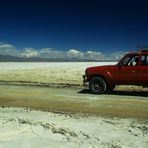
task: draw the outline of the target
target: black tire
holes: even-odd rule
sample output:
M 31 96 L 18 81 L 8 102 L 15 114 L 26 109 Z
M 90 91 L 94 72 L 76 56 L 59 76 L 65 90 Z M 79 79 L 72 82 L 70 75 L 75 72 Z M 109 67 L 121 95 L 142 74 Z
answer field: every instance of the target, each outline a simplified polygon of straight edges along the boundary
M 107 86 L 105 80 L 102 78 L 98 76 L 94 76 L 94 78 L 93 76 L 89 82 L 89 88 L 91 92 L 91 93 L 96 94 L 102 94 L 107 90 Z

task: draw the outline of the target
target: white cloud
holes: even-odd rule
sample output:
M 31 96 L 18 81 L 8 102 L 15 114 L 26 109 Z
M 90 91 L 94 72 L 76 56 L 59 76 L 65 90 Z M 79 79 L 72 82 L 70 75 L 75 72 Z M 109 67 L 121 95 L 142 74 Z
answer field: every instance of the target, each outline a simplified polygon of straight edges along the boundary
M 65 59 L 66 57 L 66 53 L 63 51 L 53 49 L 49 48 L 46 48 L 38 50 L 39 56 L 43 58 L 54 58 Z
M 58 50 L 56 50 L 49 48 L 45 48 L 37 50 L 36 50 L 32 48 L 27 48 L 25 49 L 24 49 L 21 55 L 21 56 L 26 57 L 36 57 L 45 58 L 60 59 L 65 59 L 66 57 L 66 53 L 62 51 Z
M 21 57 L 37 57 L 44 58 L 61 59 L 71 59 L 92 60 L 117 60 L 121 59 L 121 57 L 126 53 L 121 51 L 117 52 L 116 52 L 110 55 L 104 55 L 103 53 L 89 50 L 90 51 L 83 52 L 76 49 L 70 49 L 67 51 L 56 50 L 51 48 L 47 48 L 37 49 L 39 50 L 32 48 L 27 48 L 20 50 L 16 49 L 16 47 L 10 44 L 8 44 L 0 43 L 0 55 L 9 55 Z
M 13 45 L 9 44 L 6 44 L 0 43 L 0 55 L 6 55 L 19 56 L 20 52 L 21 51 L 16 50 L 16 49 Z
M 87 59 L 98 60 L 106 60 L 107 59 L 104 54 L 103 54 L 100 52 L 91 51 L 87 51 L 86 53 L 85 51 L 85 56 Z
M 76 58 L 80 59 L 84 58 L 84 53 L 75 49 L 70 49 L 70 50 L 66 52 L 66 53 L 69 59 L 70 58 Z
M 119 61 L 126 53 L 127 52 L 119 51 L 117 52 L 115 52 L 110 55 L 110 59 L 112 60 Z
M 26 58 L 33 57 L 38 57 L 39 55 L 38 51 L 37 51 L 32 48 L 25 48 L 22 52 L 21 56 L 24 57 L 28 57 Z

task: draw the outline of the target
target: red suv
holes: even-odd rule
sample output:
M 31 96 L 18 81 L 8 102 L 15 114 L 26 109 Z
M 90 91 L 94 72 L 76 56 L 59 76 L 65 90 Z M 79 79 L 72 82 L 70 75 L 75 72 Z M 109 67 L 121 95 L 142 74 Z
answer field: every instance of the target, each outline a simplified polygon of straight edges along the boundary
M 144 50 L 136 53 L 129 53 L 124 56 L 118 63 L 117 65 L 113 65 L 99 66 L 87 68 L 83 77 L 84 80 L 83 81 L 84 83 L 89 82 L 89 86 L 91 93 L 97 94 L 101 94 L 106 92 L 108 91 L 112 91 L 115 87 L 117 85 L 136 85 L 141 86 L 148 87 L 148 51 Z

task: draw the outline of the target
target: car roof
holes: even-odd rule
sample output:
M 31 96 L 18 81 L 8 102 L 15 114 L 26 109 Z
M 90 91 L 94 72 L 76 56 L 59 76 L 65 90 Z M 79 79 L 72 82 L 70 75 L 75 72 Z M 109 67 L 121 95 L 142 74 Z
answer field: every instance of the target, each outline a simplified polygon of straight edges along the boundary
M 142 55 L 146 54 L 147 56 L 148 52 L 148 51 L 141 51 L 137 52 L 131 52 L 126 54 L 126 56 L 130 56 L 139 55 L 144 54 Z

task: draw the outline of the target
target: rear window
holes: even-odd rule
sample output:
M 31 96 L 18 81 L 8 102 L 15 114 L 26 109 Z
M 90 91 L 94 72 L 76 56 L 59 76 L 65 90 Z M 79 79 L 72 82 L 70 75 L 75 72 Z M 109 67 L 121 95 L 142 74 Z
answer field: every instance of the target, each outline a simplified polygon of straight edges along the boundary
M 142 55 L 141 60 L 141 65 L 144 66 L 148 66 L 148 55 Z

